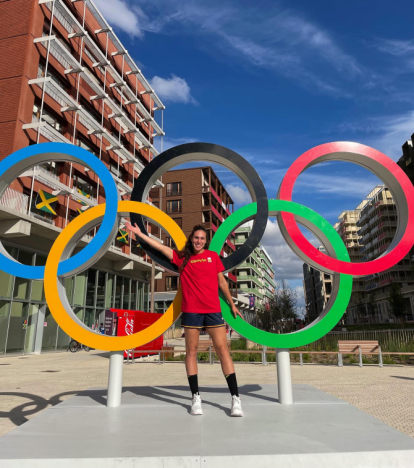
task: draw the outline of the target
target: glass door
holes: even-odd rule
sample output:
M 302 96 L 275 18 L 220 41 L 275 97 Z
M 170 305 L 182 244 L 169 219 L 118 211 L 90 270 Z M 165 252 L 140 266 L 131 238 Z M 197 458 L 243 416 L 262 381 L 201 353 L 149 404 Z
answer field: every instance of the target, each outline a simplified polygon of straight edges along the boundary
M 26 333 L 25 340 L 24 353 L 26 354 L 34 352 L 34 346 L 36 333 L 37 323 L 39 315 L 39 311 L 40 305 L 38 304 L 31 304 L 29 307 L 29 314 L 27 320 Z
M 6 353 L 23 353 L 25 345 L 26 329 L 27 329 L 29 305 L 30 304 L 16 301 L 11 303 L 11 309 L 9 321 L 9 325 L 7 341 Z

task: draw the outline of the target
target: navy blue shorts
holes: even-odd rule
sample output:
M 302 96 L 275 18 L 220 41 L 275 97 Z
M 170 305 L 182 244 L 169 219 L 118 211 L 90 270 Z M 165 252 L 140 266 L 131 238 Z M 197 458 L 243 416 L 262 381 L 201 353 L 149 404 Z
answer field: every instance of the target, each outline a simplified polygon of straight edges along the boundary
M 225 323 L 221 312 L 215 313 L 187 313 L 183 312 L 181 318 L 181 326 L 184 328 L 190 328 L 203 329 L 215 327 L 225 327 Z

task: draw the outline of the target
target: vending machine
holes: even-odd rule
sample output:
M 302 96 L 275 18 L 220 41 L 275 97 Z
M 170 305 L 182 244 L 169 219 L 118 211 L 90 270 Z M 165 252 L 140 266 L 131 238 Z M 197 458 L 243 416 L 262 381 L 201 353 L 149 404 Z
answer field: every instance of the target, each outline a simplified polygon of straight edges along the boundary
M 135 311 L 120 309 L 110 309 L 117 317 L 116 336 L 124 336 L 139 332 L 157 321 L 163 314 L 151 313 L 140 311 Z M 163 343 L 163 334 L 160 337 L 142 346 L 138 347 L 133 350 L 124 350 L 124 358 L 127 358 L 127 352 L 129 353 L 129 357 L 138 357 L 157 354 L 156 350 L 161 350 Z

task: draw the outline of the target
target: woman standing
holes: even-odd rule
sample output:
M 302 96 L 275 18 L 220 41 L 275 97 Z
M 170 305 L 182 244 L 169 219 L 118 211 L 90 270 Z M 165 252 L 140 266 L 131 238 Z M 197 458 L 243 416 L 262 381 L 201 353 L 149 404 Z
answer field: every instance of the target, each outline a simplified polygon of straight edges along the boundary
M 137 225 L 133 226 L 126 222 L 126 228 L 130 230 L 152 247 L 164 254 L 171 262 L 179 267 L 182 296 L 182 326 L 185 330 L 186 357 L 185 364 L 192 397 L 191 415 L 203 415 L 198 385 L 197 351 L 200 332 L 203 328 L 208 332 L 213 342 L 215 350 L 219 356 L 222 368 L 232 397 L 231 404 L 231 416 L 243 416 L 234 367 L 227 345 L 225 323 L 222 316 L 218 292 L 219 286 L 227 300 L 235 317 L 243 317 L 234 304 L 227 283 L 223 274 L 224 268 L 219 256 L 215 252 L 208 250 L 209 244 L 205 228 L 201 225 L 195 225 L 182 251 L 174 250 L 143 234 Z

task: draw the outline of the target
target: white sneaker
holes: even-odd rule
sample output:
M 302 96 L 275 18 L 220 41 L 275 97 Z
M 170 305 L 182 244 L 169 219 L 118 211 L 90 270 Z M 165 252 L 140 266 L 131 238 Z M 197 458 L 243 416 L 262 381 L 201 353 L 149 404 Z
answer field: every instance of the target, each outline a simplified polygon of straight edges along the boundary
M 196 394 L 193 395 L 191 411 L 191 415 L 202 415 L 203 413 L 201 403 L 201 396 Z
M 244 415 L 243 410 L 242 412 L 241 402 L 240 398 L 235 395 L 232 396 L 231 411 L 231 416 L 234 417 L 243 417 Z

